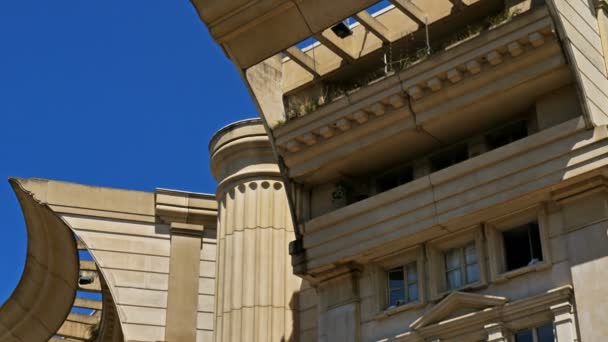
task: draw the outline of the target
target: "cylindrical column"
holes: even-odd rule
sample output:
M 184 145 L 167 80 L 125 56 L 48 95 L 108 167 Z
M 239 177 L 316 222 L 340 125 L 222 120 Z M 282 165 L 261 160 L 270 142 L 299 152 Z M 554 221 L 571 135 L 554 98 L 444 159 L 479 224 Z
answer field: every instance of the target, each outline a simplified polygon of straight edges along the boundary
M 215 341 L 286 341 L 295 340 L 295 307 L 301 280 L 292 273 L 288 244 L 293 238 L 293 227 L 287 201 L 287 195 L 266 133 L 260 120 L 247 120 L 235 123 L 220 130 L 213 138 L 210 144 L 213 174 L 220 184 L 217 191 L 218 209 L 218 253 L 216 290 L 216 316 Z

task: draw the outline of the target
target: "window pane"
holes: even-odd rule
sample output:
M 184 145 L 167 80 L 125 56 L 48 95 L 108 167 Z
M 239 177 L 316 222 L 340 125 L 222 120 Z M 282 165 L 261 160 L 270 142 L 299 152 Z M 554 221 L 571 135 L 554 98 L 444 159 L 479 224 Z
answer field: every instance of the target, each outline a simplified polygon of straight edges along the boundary
M 417 281 L 417 270 L 416 263 L 412 263 L 407 266 L 407 280 L 408 284 L 416 283 Z
M 467 283 L 473 283 L 479 281 L 479 269 L 477 264 L 472 264 L 474 265 L 467 265 L 466 268 L 466 275 Z
M 519 332 L 515 335 L 515 342 L 534 342 L 532 330 L 527 330 Z
M 472 242 L 466 246 L 465 251 L 466 264 L 472 264 L 477 263 L 477 258 L 475 242 Z
M 448 289 L 452 289 L 460 287 L 462 284 L 461 277 L 461 273 L 460 269 L 455 269 L 457 270 L 449 271 L 447 273 L 447 285 Z
M 388 305 L 390 306 L 394 306 L 401 305 L 405 302 L 405 294 L 403 290 L 393 290 L 389 292 L 389 301 Z
M 400 267 L 388 271 L 388 285 L 389 289 L 400 289 L 404 288 L 404 278 L 403 269 L 404 268 Z
M 532 258 L 530 247 L 529 235 L 528 230 L 529 225 L 523 225 L 503 232 L 503 237 L 505 254 L 506 266 L 507 271 L 527 266 L 530 262 Z
M 418 284 L 408 285 L 408 301 L 411 302 L 416 301 L 419 299 L 418 294 Z
M 539 342 L 553 342 L 555 341 L 554 337 L 553 326 L 550 322 L 549 324 L 542 326 L 537 329 L 538 341 Z
M 452 249 L 445 252 L 445 257 L 446 271 L 452 270 L 455 269 L 459 269 L 461 264 L 460 249 Z
M 537 261 L 541 261 L 543 260 L 542 256 L 542 252 L 540 236 L 539 227 L 537 223 L 531 223 L 530 225 L 529 223 L 530 244 L 532 252 L 532 259 L 536 259 Z

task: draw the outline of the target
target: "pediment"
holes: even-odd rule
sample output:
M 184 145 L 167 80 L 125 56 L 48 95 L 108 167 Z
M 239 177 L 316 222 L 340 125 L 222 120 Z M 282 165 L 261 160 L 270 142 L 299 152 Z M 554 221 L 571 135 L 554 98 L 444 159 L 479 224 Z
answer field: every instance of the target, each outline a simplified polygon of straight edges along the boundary
M 508 299 L 504 297 L 470 293 L 456 291 L 449 295 L 418 319 L 411 324 L 410 328 L 414 330 L 443 321 L 445 319 L 457 317 L 489 308 L 504 305 Z

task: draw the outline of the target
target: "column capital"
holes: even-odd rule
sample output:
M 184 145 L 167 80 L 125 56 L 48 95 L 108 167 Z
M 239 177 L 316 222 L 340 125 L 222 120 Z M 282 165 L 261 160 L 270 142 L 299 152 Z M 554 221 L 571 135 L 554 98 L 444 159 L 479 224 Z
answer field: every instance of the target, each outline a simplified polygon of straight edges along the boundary
M 205 227 L 201 224 L 194 224 L 178 222 L 172 222 L 170 225 L 170 229 L 171 235 L 176 235 L 187 236 L 198 237 L 202 238 L 202 235 Z
M 554 322 L 558 323 L 559 322 L 563 320 L 569 320 L 571 319 L 571 315 L 573 312 L 573 305 L 569 302 L 564 302 L 557 304 L 550 307 L 550 308 L 555 318 Z
M 487 342 L 506 342 L 507 340 L 506 333 L 506 329 L 501 321 L 496 323 L 493 323 L 485 325 L 484 328 L 485 329 L 488 336 Z
M 603 10 L 608 12 L 608 1 L 606 0 L 595 0 L 594 3 L 597 11 Z

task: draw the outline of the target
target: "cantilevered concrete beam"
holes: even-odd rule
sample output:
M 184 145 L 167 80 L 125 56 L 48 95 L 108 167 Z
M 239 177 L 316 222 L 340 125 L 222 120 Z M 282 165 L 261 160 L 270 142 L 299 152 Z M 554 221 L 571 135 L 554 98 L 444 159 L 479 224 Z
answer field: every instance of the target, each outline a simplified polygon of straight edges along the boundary
M 415 21 L 418 25 L 422 26 L 426 24 L 427 20 L 427 14 L 417 6 L 410 0 L 391 0 L 391 3 L 410 18 Z
M 72 338 L 85 341 L 91 339 L 93 335 L 94 326 L 93 325 L 76 322 L 70 321 L 65 321 L 64 323 L 57 332 L 57 335 L 63 336 L 68 338 Z
M 390 43 L 392 35 L 391 31 L 379 21 L 368 13 L 367 11 L 361 11 L 354 15 L 357 20 L 366 28 L 370 31 L 385 43 Z
M 317 70 L 316 63 L 314 59 L 295 46 L 289 47 L 285 52 L 292 60 L 312 74 L 316 77 L 320 76 Z
M 348 63 L 354 62 L 356 58 L 352 51 L 352 37 L 343 38 L 339 38 L 331 29 L 327 29 L 314 37 L 318 40 L 329 49 L 340 57 Z
M 102 310 L 103 305 L 101 301 L 82 298 L 77 297 L 74 302 L 73 306 L 75 307 L 88 309 L 97 310 Z

